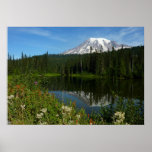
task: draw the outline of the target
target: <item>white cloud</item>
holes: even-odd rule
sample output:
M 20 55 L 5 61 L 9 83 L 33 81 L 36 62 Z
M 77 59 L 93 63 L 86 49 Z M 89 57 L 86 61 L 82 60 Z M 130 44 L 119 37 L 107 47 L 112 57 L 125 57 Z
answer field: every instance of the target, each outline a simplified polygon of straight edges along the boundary
M 39 28 L 19 28 L 18 31 L 25 32 L 31 34 L 42 36 L 47 37 L 51 36 L 51 33 L 49 31 L 43 30 Z
M 129 44 L 133 43 L 131 44 L 139 44 L 139 43 L 141 44 L 143 40 L 142 41 L 143 36 L 139 32 L 140 29 L 135 27 L 129 27 L 121 29 L 118 33 L 109 34 L 108 37 L 109 39 L 122 43 L 123 43 L 125 39 L 126 43 L 127 42 L 133 41 Z M 130 36 L 128 40 L 125 38 L 128 36 Z
M 65 39 L 60 37 L 56 35 L 56 36 L 51 33 L 52 32 L 48 30 L 44 30 L 40 28 L 33 28 L 35 27 L 31 28 L 27 27 L 28 28 L 21 28 L 17 30 L 23 32 L 30 34 L 41 36 L 46 37 L 50 39 L 56 40 L 64 42 L 66 42 L 66 40 Z

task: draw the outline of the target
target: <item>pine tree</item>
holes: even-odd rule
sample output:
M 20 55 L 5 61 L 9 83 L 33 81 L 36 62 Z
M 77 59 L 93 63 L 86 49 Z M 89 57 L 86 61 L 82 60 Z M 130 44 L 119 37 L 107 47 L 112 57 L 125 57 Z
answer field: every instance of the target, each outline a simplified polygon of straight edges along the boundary
M 101 44 L 100 53 L 104 52 L 103 51 L 103 48 Z
M 90 48 L 90 54 L 91 54 L 93 49 L 91 45 Z

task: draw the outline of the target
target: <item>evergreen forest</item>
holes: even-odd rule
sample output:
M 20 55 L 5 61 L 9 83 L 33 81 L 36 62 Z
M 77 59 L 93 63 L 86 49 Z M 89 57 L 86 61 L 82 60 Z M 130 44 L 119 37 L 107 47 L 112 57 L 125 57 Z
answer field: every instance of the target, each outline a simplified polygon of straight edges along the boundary
M 15 60 L 13 56 L 8 55 L 8 74 L 11 75 L 24 74 L 33 73 L 38 74 L 57 73 L 62 75 L 63 76 L 71 76 L 75 74 L 90 74 L 97 75 L 103 78 L 108 79 L 135 79 L 144 78 L 144 46 L 136 46 L 138 47 L 127 48 L 123 48 L 119 50 L 114 50 L 105 52 L 101 52 L 100 50 L 97 50 L 96 53 L 85 54 L 82 55 L 78 54 L 77 55 L 71 54 L 67 55 L 59 54 L 48 54 L 48 52 L 45 54 L 37 56 L 34 56 L 30 57 L 23 53 L 22 52 L 21 58 Z M 90 46 L 90 50 L 91 52 L 91 48 Z

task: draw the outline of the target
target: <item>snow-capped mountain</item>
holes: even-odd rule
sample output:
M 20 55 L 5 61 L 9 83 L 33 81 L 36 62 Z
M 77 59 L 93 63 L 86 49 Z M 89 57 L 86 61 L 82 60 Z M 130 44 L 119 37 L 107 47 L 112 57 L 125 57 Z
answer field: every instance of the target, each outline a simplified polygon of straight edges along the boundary
M 68 50 L 62 53 L 65 54 L 83 54 L 96 52 L 100 53 L 98 52 L 104 52 L 109 50 L 110 52 L 112 49 L 113 46 L 115 50 L 118 50 L 122 48 L 123 45 L 123 48 L 130 48 L 130 46 L 123 44 L 118 44 L 117 42 L 113 41 L 103 38 L 89 38 L 89 39 L 82 43 L 78 46 L 72 49 Z

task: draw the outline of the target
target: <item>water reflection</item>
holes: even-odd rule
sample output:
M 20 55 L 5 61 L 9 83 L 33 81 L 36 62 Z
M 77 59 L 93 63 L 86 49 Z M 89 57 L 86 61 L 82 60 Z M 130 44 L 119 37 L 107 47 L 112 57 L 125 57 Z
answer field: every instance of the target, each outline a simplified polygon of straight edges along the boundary
M 74 99 L 77 103 L 77 107 L 83 107 L 89 111 L 91 110 L 87 108 L 95 109 L 97 111 L 98 107 L 99 109 L 102 104 L 102 106 L 106 106 L 110 104 L 114 104 L 115 100 L 113 96 L 113 92 L 119 96 L 124 98 L 127 99 L 142 100 L 143 102 L 144 98 L 144 80 L 112 80 L 92 79 L 73 78 L 71 77 L 54 77 L 48 79 L 47 88 L 53 93 L 60 99 L 62 98 L 62 99 L 65 103 L 68 99 L 74 101 Z

